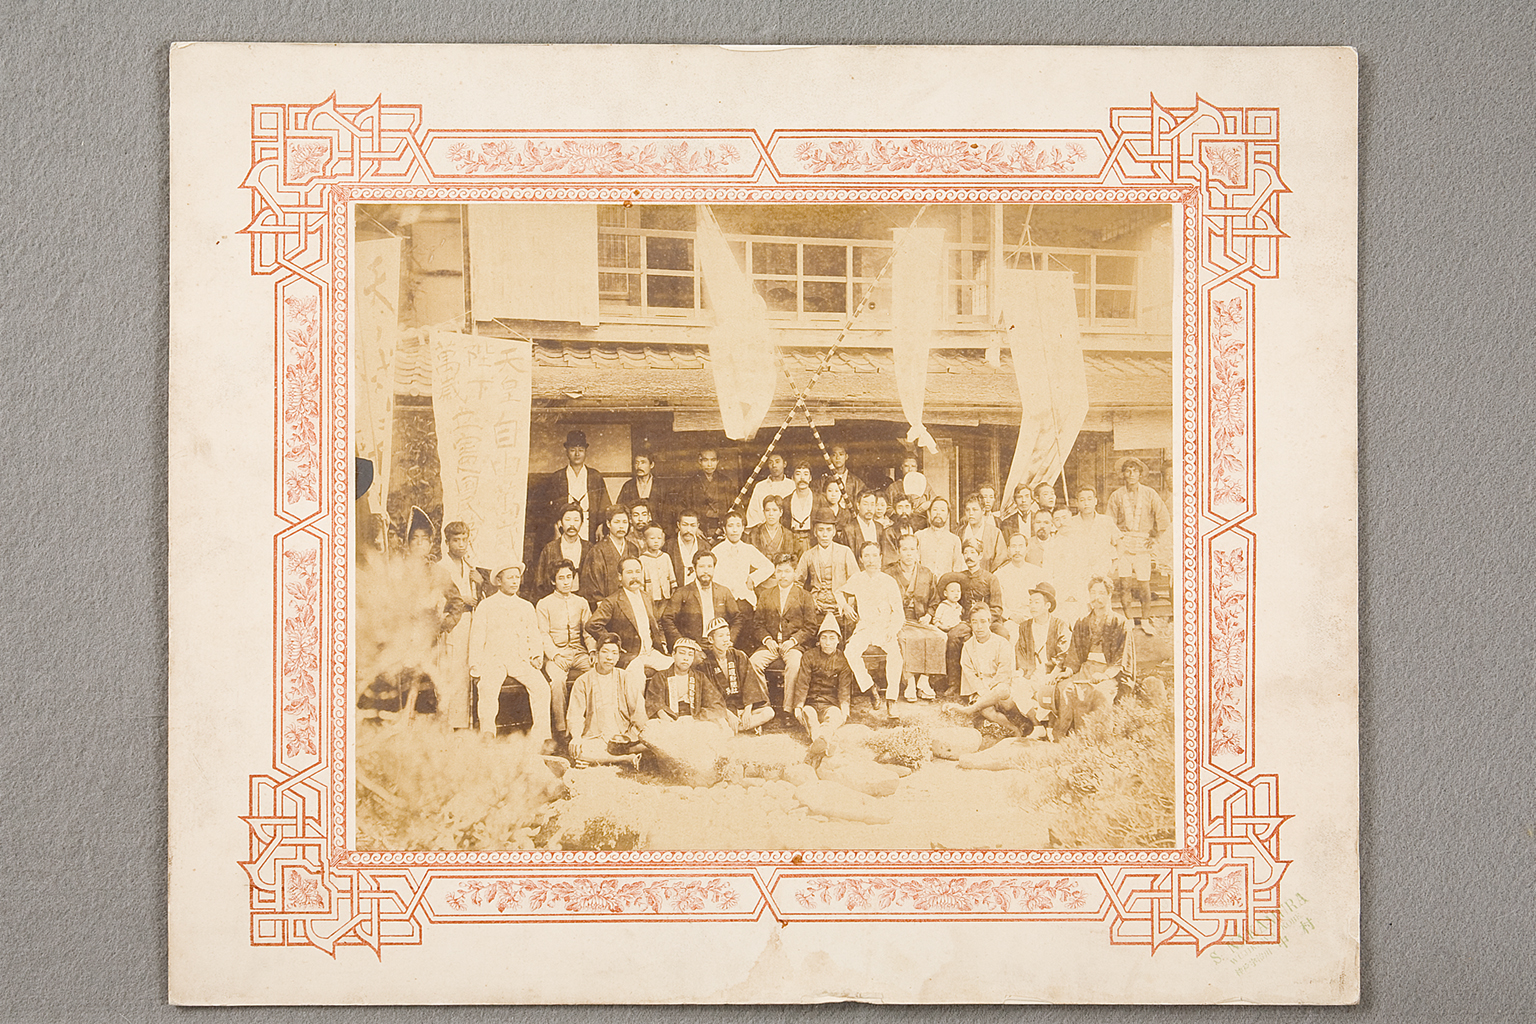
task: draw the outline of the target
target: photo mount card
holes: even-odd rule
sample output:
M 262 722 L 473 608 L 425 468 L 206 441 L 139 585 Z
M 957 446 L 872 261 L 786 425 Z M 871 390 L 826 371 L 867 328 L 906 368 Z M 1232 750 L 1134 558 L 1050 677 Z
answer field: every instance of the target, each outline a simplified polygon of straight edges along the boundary
M 1359 990 L 1356 469 L 1356 55 L 1350 49 L 195 45 L 172 48 L 170 522 L 170 997 L 174 1003 L 1356 1002 Z

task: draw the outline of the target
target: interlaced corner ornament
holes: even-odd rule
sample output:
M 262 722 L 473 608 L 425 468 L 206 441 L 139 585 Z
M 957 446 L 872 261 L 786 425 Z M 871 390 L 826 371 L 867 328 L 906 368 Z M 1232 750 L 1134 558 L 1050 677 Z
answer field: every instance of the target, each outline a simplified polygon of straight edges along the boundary
M 416 104 L 340 104 L 334 94 L 317 103 L 253 106 L 251 168 L 241 185 L 250 196 L 251 273 L 272 279 L 275 301 L 274 561 L 272 759 L 250 782 L 248 877 L 252 944 L 336 949 L 421 944 L 426 924 L 515 920 L 860 920 L 983 919 L 1106 922 L 1112 943 L 1150 947 L 1279 942 L 1280 780 L 1255 766 L 1252 631 L 1255 551 L 1252 378 L 1256 284 L 1279 275 L 1280 240 L 1279 109 L 1148 104 L 1110 109 L 1108 130 L 985 133 L 778 131 L 765 140 L 752 131 L 557 132 L 428 128 Z M 360 852 L 346 848 L 346 746 L 351 696 L 347 609 L 350 490 L 348 314 L 350 201 L 411 202 L 540 201 L 617 202 L 626 198 L 656 202 L 1170 202 L 1183 211 L 1181 376 L 1183 572 L 1183 846 L 1171 851 L 808 852 L 794 869 L 788 852 L 624 853 Z

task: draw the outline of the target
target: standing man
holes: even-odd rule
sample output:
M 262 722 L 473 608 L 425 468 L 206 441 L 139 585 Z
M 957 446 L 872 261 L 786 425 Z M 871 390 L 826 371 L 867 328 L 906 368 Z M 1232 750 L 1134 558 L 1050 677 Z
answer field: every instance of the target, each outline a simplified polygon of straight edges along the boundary
M 753 667 L 761 674 L 774 667 L 783 668 L 783 690 L 779 706 L 788 709 L 800 668 L 803 653 L 810 641 L 816 618 L 816 608 L 808 593 L 795 582 L 796 558 L 785 551 L 777 557 L 772 580 L 757 589 L 756 606 L 745 648 L 751 652 L 749 659 Z
M 763 521 L 747 530 L 746 540 L 755 547 L 771 562 L 775 563 L 779 555 L 788 553 L 797 559 L 803 551 L 798 547 L 795 536 L 782 525 L 782 505 L 786 499 L 771 494 L 763 498 L 762 507 Z
M 813 597 L 819 614 L 834 613 L 843 621 L 848 615 L 848 608 L 842 592 L 843 586 L 859 569 L 852 551 L 844 545 L 835 542 L 836 527 L 834 515 L 830 509 L 819 509 L 815 517 L 815 544 L 802 555 L 797 565 L 796 577 Z
M 714 581 L 717 560 L 712 551 L 704 550 L 696 553 L 694 565 L 694 581 L 676 590 L 661 615 L 661 625 L 668 645 L 674 644 L 679 637 L 687 636 L 702 644 L 706 643 L 706 626 L 717 618 L 725 620 L 731 626 L 732 644 L 745 624 L 745 618 L 733 593 Z
M 640 501 L 646 503 L 652 520 L 669 527 L 668 517 L 669 513 L 667 489 L 654 476 L 654 458 L 650 451 L 642 448 L 634 453 L 632 459 L 633 475 L 621 486 L 617 500 L 619 504 L 629 507 Z
M 1034 489 L 1035 502 L 1038 509 L 1050 513 L 1054 513 L 1058 503 L 1054 485 L 1048 482 L 1040 482 Z
M 920 560 L 938 578 L 948 573 L 962 571 L 965 565 L 960 538 L 949 527 L 949 504 L 945 498 L 935 498 L 930 504 L 928 512 L 928 526 L 917 532 Z
M 576 568 L 568 561 L 561 561 L 554 569 L 555 591 L 539 601 L 535 607 L 536 619 L 543 646 L 543 671 L 550 684 L 552 730 L 558 742 L 569 743 L 566 712 L 570 682 L 592 668 L 585 628 L 591 613 L 588 603 L 575 593 L 577 583 Z
M 864 659 L 865 652 L 871 647 L 886 653 L 885 671 L 886 679 L 885 698 L 888 718 L 895 718 L 894 705 L 898 698 L 902 673 L 902 661 L 898 637 L 905 619 L 901 592 L 895 579 L 883 570 L 880 545 L 870 540 L 860 547 L 862 571 L 851 577 L 841 590 L 849 597 L 857 616 L 857 623 L 845 648 L 856 683 L 861 693 L 867 693 L 873 688 L 873 680 Z M 910 697 L 916 700 L 915 686 Z
M 450 726 L 455 729 L 465 729 L 471 725 L 470 699 L 469 642 L 473 612 L 481 599 L 483 585 L 487 583 L 487 576 L 468 562 L 469 527 L 464 523 L 456 520 L 444 527 L 445 552 L 439 563 L 457 590 L 466 610 L 451 630 L 444 634 L 437 671 L 434 676 L 440 703 Z
M 680 586 L 693 582 L 694 559 L 698 552 L 709 548 L 700 535 L 700 517 L 695 509 L 686 508 L 678 514 L 676 536 L 664 546 L 664 550 L 672 557 L 675 579 Z
M 977 487 L 976 492 L 982 502 L 984 516 L 994 525 L 1000 528 L 999 515 L 999 505 L 996 486 L 989 482 L 984 482 Z
M 536 602 L 554 591 L 554 567 L 563 560 L 578 568 L 577 582 L 579 587 L 579 567 L 584 564 L 591 545 L 581 537 L 582 511 L 578 505 L 568 503 L 560 510 L 557 525 L 557 537 L 543 548 L 538 558 L 528 591 Z
M 551 686 L 540 668 L 543 661 L 543 645 L 534 607 L 518 595 L 523 570 L 522 563 L 502 563 L 495 576 L 499 590 L 480 604 L 471 626 L 470 645 L 470 674 L 479 679 L 477 704 L 481 734 L 494 736 L 502 686 L 508 677 L 526 687 L 533 724 L 528 735 L 536 748 L 547 753 L 545 745 L 551 738 Z
M 910 499 L 914 515 L 926 516 L 928 506 L 936 496 L 926 478 L 918 469 L 918 459 L 914 454 L 908 453 L 901 459 L 899 472 L 887 489 L 886 493 L 889 506 L 894 509 L 899 499 L 904 495 Z
M 620 589 L 620 565 L 624 559 L 640 556 L 635 544 L 628 540 L 629 526 L 629 515 L 622 505 L 615 504 L 608 511 L 608 536 L 592 544 L 581 567 L 579 592 L 594 606 L 604 597 Z
M 1027 543 L 1027 560 L 1045 570 L 1053 552 L 1053 541 L 1054 523 L 1052 514 L 1042 508 L 1032 515 L 1032 531 Z
M 1035 509 L 1034 503 L 1028 483 L 1020 483 L 1015 488 L 1012 500 L 999 514 L 999 527 L 1006 541 L 1021 533 L 1028 536 L 1030 532 L 1031 517 Z
M 660 624 L 651 609 L 644 582 L 644 569 L 638 557 L 628 556 L 620 565 L 620 588 L 600 601 L 586 625 L 586 630 L 595 647 L 603 637 L 616 637 L 621 647 L 617 666 L 624 674 L 633 707 L 639 708 L 643 718 L 643 696 L 646 670 L 664 668 L 672 663 Z M 571 717 L 574 723 L 575 714 L 572 710 Z
M 719 472 L 719 458 L 717 449 L 710 447 L 701 450 L 698 457 L 698 469 L 689 480 L 683 496 L 684 506 L 698 512 L 700 528 L 706 540 L 712 543 L 719 539 L 723 517 L 730 507 L 736 495 L 736 485 L 726 474 Z
M 547 520 L 552 523 L 567 505 L 575 504 L 582 513 L 580 536 L 589 543 L 596 539 L 595 530 L 607 510 L 608 500 L 602 474 L 586 465 L 588 442 L 583 430 L 570 430 L 567 435 L 564 444 L 567 465 L 549 476 L 545 485 Z
M 1117 586 L 1122 611 L 1126 618 L 1131 618 L 1131 602 L 1133 595 L 1139 604 L 1141 613 L 1133 622 L 1149 635 L 1155 634 L 1150 613 L 1151 552 L 1155 539 L 1169 529 L 1170 517 L 1167 507 L 1155 491 L 1140 484 L 1146 467 L 1138 458 L 1126 458 L 1121 464 L 1123 486 L 1112 493 L 1107 511 L 1121 534 L 1116 566 Z
M 741 595 L 741 600 L 755 608 L 757 586 L 774 573 L 773 564 L 755 547 L 743 540 L 744 515 L 733 508 L 724 517 L 725 538 L 711 549 L 716 558 L 715 577 L 734 595 Z
M 845 446 L 839 443 L 832 446 L 829 451 L 831 470 L 823 476 L 818 487 L 824 494 L 826 483 L 830 480 L 836 480 L 840 485 L 843 499 L 847 502 L 855 501 L 867 489 L 862 481 L 847 469 L 848 452 Z
M 821 503 L 811 488 L 812 472 L 810 460 L 800 457 L 794 461 L 793 476 L 794 490 L 785 498 L 784 511 L 786 526 L 794 536 L 798 550 L 802 554 L 811 546 L 815 512 Z
M 855 518 L 844 527 L 841 542 L 855 552 L 860 551 L 865 543 L 875 543 L 880 549 L 881 566 L 887 565 L 896 560 L 897 551 L 893 542 L 886 534 L 886 528 L 876 520 L 877 503 L 877 492 L 870 490 L 863 493 L 857 501 Z
M 795 482 L 786 476 L 786 461 L 783 455 L 774 451 L 767 458 L 768 477 L 759 481 L 754 485 L 748 504 L 746 519 L 746 525 L 750 529 L 762 524 L 766 518 L 763 506 L 766 498 L 772 496 L 782 499 L 788 496 L 795 488 Z
M 990 570 L 1001 564 L 1008 556 L 1000 530 L 987 514 L 984 501 L 977 493 L 966 497 L 962 506 L 964 518 L 956 532 L 962 544 L 973 539 L 980 545 L 982 567 Z

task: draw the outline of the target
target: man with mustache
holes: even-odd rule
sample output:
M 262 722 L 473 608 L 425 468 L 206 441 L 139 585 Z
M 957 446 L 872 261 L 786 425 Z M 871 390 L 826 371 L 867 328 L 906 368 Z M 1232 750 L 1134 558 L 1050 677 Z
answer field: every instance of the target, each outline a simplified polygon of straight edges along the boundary
M 525 589 L 535 604 L 555 591 L 554 576 L 556 566 L 563 561 L 570 562 L 572 566 L 577 567 L 577 582 L 579 587 L 579 567 L 584 563 L 591 545 L 581 537 L 582 509 L 574 504 L 567 504 L 560 511 L 557 523 L 557 537 L 542 548 L 530 580 L 525 580 Z

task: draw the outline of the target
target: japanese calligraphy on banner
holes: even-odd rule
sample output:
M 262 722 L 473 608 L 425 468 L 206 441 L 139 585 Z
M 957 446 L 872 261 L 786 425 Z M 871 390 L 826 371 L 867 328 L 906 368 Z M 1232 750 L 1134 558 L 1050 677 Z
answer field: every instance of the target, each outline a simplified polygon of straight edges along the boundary
M 358 375 L 356 436 L 359 455 L 374 462 L 374 483 L 368 491 L 374 512 L 384 512 L 388 493 L 395 386 L 395 361 L 399 335 L 399 311 L 401 238 L 393 237 L 357 243 L 355 290 L 357 360 L 354 364 Z
M 433 350 L 433 400 L 443 493 L 444 523 L 463 521 L 470 527 L 472 550 L 501 552 L 520 559 L 525 517 L 533 349 L 529 341 L 437 331 L 430 336 Z

